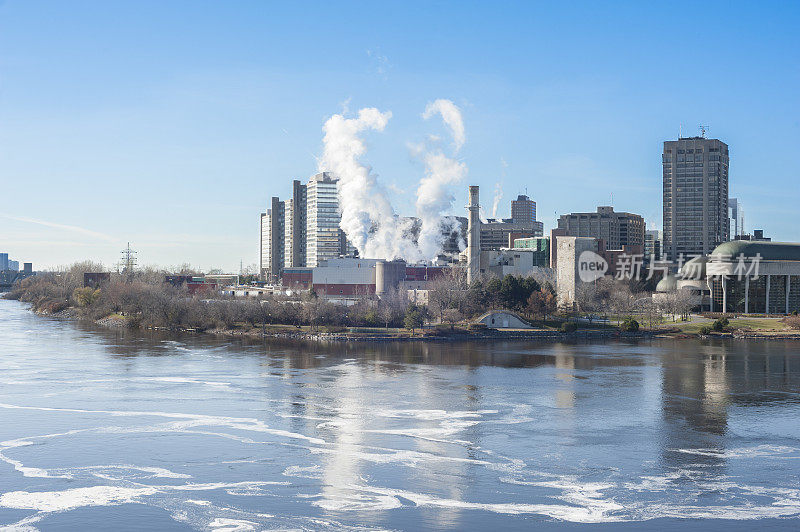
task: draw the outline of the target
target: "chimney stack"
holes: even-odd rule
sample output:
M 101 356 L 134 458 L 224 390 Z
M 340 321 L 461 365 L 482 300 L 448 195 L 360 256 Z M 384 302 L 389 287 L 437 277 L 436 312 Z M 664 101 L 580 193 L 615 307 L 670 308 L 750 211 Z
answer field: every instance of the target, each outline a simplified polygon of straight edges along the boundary
M 480 208 L 479 201 L 479 186 L 469 186 L 468 223 L 467 264 L 467 281 L 469 285 L 480 277 L 480 227 L 481 223 L 479 213 Z

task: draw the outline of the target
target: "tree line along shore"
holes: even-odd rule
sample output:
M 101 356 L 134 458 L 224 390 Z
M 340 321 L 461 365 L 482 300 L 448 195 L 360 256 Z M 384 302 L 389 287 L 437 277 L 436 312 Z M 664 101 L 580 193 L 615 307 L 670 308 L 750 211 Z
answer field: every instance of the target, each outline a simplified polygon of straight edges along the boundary
M 552 280 L 545 278 L 509 276 L 479 280 L 468 286 L 459 268 L 432 283 L 425 306 L 414 304 L 401 291 L 390 292 L 379 298 L 365 298 L 349 305 L 334 303 L 310 293 L 239 298 L 212 293 L 190 294 L 186 288 L 164 282 L 168 272 L 145 268 L 130 273 L 114 274 L 98 288 L 84 287 L 84 273 L 99 271 L 100 265 L 84 261 L 56 271 L 45 272 L 19 282 L 3 297 L 30 303 L 34 311 L 44 314 L 63 314 L 108 325 L 132 328 L 185 330 L 231 334 L 316 337 L 327 335 L 338 338 L 381 337 L 407 338 L 432 337 L 473 337 L 497 334 L 474 320 L 489 310 L 502 309 L 512 310 L 534 327 L 528 333 L 585 334 L 590 331 L 607 336 L 616 332 L 683 335 L 744 335 L 783 336 L 800 335 L 800 316 L 790 316 L 783 319 L 727 316 L 690 316 L 689 303 L 678 297 L 663 299 L 656 305 L 644 284 L 633 281 L 602 279 L 579 295 L 579 311 L 558 309 Z

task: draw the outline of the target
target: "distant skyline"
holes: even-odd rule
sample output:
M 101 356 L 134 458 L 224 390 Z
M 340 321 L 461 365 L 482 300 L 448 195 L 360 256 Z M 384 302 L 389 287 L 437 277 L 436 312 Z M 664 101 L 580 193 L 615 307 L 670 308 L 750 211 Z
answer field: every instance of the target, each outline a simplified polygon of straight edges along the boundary
M 272 196 L 290 197 L 292 180 L 313 176 L 322 153 L 323 124 L 332 114 L 372 107 L 393 113 L 384 131 L 365 133 L 368 150 L 364 158 L 390 193 L 399 214 L 412 215 L 415 188 L 425 170 L 412 148 L 430 135 L 447 135 L 440 122 L 421 118 L 427 104 L 439 98 L 451 99 L 462 110 L 466 138 L 458 157 L 468 168 L 466 179 L 453 187 L 455 215 L 466 216 L 467 184 L 480 184 L 483 209 L 489 217 L 498 182 L 504 192 L 497 216 L 509 217 L 511 200 L 525 193 L 537 202 L 537 217 L 551 230 L 560 214 L 590 211 L 613 202 L 614 209 L 643 215 L 649 229 L 661 229 L 662 141 L 699 134 L 699 124 L 730 147 L 730 196 L 740 200 L 747 215 L 746 230 L 761 229 L 774 240 L 800 241 L 798 168 L 800 61 L 800 4 L 789 2 L 675 2 L 666 9 L 640 2 L 554 4 L 513 2 L 364 3 L 44 2 L 0 1 L 0 207 L 0 250 L 39 269 L 91 258 L 112 267 L 128 241 L 138 252 L 139 264 L 167 266 L 189 263 L 200 269 L 220 268 L 231 271 L 258 261 L 259 218 Z

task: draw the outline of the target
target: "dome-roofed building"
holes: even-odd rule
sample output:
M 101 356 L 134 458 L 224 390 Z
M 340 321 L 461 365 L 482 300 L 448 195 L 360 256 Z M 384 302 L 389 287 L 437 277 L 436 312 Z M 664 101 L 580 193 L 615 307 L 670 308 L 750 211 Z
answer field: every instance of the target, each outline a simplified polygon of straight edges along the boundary
M 715 248 L 711 255 L 712 257 L 737 257 L 741 254 L 747 257 L 753 257 L 760 255 L 763 260 L 777 260 L 800 261 L 800 243 L 737 240 L 723 243 Z
M 693 258 L 682 265 L 677 274 L 669 274 L 662 278 L 656 286 L 656 299 L 663 299 L 666 294 L 674 293 L 678 290 L 686 291 L 690 297 L 690 302 L 694 310 L 701 311 L 709 311 L 711 304 L 710 291 L 706 278 L 706 265 L 709 259 L 705 256 L 699 256 Z
M 706 265 L 709 260 L 709 256 L 696 256 L 683 264 L 679 270 L 678 277 L 685 280 L 701 280 L 706 278 Z
M 674 292 L 677 288 L 678 278 L 674 275 L 668 274 L 659 281 L 656 286 L 656 292 L 661 293 L 667 293 Z
M 747 313 L 784 314 L 796 310 L 800 310 L 800 243 L 771 242 L 763 241 L 730 241 L 717 246 L 709 257 L 706 267 L 708 282 L 712 289 L 712 311 Z

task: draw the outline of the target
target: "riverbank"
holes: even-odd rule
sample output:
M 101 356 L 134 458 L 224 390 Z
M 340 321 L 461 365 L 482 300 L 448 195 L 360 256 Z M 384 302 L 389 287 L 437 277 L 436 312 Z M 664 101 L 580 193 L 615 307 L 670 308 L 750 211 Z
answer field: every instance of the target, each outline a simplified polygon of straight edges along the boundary
M 648 339 L 652 338 L 685 339 L 709 338 L 734 339 L 800 340 L 800 332 L 789 330 L 766 330 L 739 329 L 728 332 L 713 332 L 705 335 L 697 332 L 699 322 L 706 323 L 698 316 L 697 321 L 651 329 L 641 329 L 635 332 L 626 332 L 610 326 L 581 328 L 573 332 L 563 332 L 550 328 L 502 330 L 490 329 L 471 330 L 466 326 L 429 326 L 414 332 L 396 328 L 332 328 L 272 324 L 261 326 L 252 326 L 241 323 L 229 328 L 200 329 L 183 327 L 140 327 L 145 330 L 174 332 L 184 334 L 205 334 L 221 337 L 258 339 L 269 338 L 302 341 L 337 342 L 450 342 L 479 341 L 524 340 L 561 341 L 603 339 Z M 32 311 L 41 316 L 64 320 L 81 320 L 105 328 L 114 329 L 131 328 L 128 319 L 116 313 L 97 320 L 92 320 L 82 316 L 77 308 L 69 307 L 56 312 Z M 747 324 L 751 326 L 764 326 L 758 319 L 747 319 Z
M 758 338 L 800 338 L 800 323 L 796 316 L 786 318 L 719 316 L 690 316 L 688 320 L 674 321 L 676 313 L 636 313 L 629 308 L 606 307 L 602 316 L 584 316 L 536 304 L 536 297 L 525 304 L 527 291 L 518 281 L 506 283 L 506 298 L 494 297 L 479 283 L 463 292 L 464 300 L 418 306 L 397 293 L 377 300 L 364 298 L 351 305 L 333 302 L 310 293 L 297 297 L 278 295 L 260 298 L 236 298 L 213 294 L 193 294 L 184 286 L 175 286 L 165 281 L 164 272 L 136 272 L 131 276 L 113 275 L 99 288 L 84 285 L 85 265 L 78 264 L 66 271 L 41 274 L 20 283 L 5 297 L 32 304 L 31 309 L 40 313 L 66 319 L 79 319 L 107 328 L 122 328 L 212 334 L 217 336 L 314 340 L 349 342 L 362 341 L 384 342 L 399 341 L 461 341 L 507 339 L 540 339 L 544 340 L 670 337 L 677 338 L 711 336 Z M 495 330 L 473 320 L 493 309 L 512 309 L 532 328 Z M 545 288 L 542 294 L 551 295 Z

